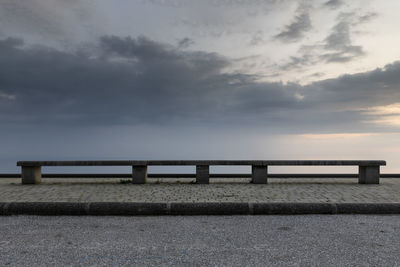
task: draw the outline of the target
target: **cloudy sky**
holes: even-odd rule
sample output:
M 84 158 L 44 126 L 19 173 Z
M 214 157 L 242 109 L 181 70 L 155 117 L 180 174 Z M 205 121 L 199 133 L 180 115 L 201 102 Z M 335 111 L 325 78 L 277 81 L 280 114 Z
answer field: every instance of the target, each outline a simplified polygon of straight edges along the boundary
M 308 0 L 302 1 L 280 0 L 0 0 L 0 172 L 16 172 L 15 162 L 19 160 L 54 159 L 385 159 L 389 163 L 382 172 L 400 172 L 400 48 L 399 21 L 400 1 L 394 0 Z M 344 168 L 333 172 L 349 171 Z

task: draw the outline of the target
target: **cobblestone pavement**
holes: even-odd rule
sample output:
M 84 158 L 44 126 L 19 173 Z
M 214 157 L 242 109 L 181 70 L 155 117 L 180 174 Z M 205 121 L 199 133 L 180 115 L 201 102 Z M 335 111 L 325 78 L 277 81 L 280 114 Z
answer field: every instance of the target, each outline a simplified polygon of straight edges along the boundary
M 222 181 L 217 179 L 210 180 L 212 184 L 206 185 L 190 184 L 191 180 L 167 179 L 150 179 L 150 183 L 142 185 L 122 184 L 119 179 L 44 179 L 43 184 L 33 185 L 22 185 L 19 179 L 0 179 L 0 202 L 164 202 L 254 202 L 281 202 L 326 203 L 400 203 L 400 179 L 381 179 L 381 185 L 359 185 L 356 179 L 270 179 L 269 184 L 263 185 L 248 184 L 249 179 L 232 179 L 229 184 L 226 179 Z

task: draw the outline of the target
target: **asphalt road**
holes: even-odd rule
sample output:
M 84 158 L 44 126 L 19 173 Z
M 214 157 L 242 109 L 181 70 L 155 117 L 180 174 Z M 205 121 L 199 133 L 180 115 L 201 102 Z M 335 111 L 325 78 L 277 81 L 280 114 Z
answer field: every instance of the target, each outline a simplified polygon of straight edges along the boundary
M 48 217 L 26 216 L 0 217 L 0 266 L 7 266 L 400 266 L 400 216 L 322 215 L 316 216 L 236 216 L 138 217 Z

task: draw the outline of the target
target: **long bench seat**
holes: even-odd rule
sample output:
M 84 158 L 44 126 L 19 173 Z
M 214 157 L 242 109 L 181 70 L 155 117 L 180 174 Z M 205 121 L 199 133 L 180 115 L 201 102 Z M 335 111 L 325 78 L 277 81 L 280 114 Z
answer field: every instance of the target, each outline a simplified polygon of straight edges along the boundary
M 358 176 L 360 184 L 379 184 L 380 174 L 380 166 L 385 166 L 386 162 L 382 160 L 110 160 L 98 160 L 94 161 L 18 161 L 16 166 L 21 166 L 21 175 L 23 184 L 37 184 L 41 182 L 42 176 L 41 166 L 132 166 L 132 183 L 139 184 L 143 184 L 147 182 L 148 172 L 147 173 L 148 166 L 196 166 L 196 182 L 200 184 L 208 184 L 210 178 L 209 167 L 226 165 L 237 166 L 252 166 L 252 183 L 259 184 L 266 184 L 268 181 L 268 166 L 359 166 L 359 172 Z

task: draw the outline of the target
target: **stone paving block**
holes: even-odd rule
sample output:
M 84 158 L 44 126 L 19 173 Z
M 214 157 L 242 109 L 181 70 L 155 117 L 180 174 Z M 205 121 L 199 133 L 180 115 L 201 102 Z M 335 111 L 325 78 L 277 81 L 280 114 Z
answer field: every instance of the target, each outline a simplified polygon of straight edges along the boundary
M 231 215 L 233 214 L 238 215 L 250 214 L 249 213 L 248 203 L 213 203 L 210 205 L 203 203 L 171 203 L 171 210 L 170 214 L 173 215 L 222 215 L 226 214 Z

